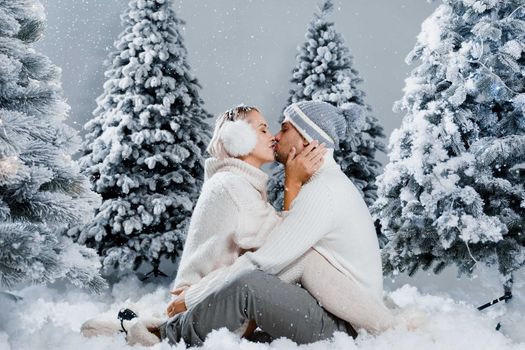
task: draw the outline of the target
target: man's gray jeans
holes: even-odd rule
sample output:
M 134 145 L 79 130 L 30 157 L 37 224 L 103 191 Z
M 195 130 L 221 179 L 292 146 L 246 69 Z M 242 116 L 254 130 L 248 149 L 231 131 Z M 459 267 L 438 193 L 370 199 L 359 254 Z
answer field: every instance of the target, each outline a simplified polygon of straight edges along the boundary
M 325 310 L 319 305 L 314 297 L 298 285 L 285 283 L 276 276 L 257 270 L 242 275 L 208 297 L 191 309 L 183 313 L 176 315 L 160 326 L 161 339 L 168 338 L 169 342 L 173 344 L 178 343 L 182 338 L 188 346 L 195 346 L 202 345 L 206 337 L 212 330 L 224 327 L 231 331 L 236 331 L 250 320 L 254 320 L 259 327 L 273 338 L 286 337 L 299 344 L 310 343 L 329 338 L 337 331 L 344 332 L 351 335 L 355 338 L 357 334 L 350 324 L 336 317 Z

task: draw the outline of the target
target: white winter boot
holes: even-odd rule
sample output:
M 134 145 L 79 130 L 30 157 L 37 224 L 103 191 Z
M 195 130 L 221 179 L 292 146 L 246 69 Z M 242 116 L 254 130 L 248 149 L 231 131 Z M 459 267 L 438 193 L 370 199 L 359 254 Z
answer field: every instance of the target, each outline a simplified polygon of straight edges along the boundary
M 159 329 L 157 328 L 167 320 L 164 319 L 152 318 L 150 319 L 140 319 L 135 323 L 131 327 L 128 332 L 126 339 L 127 343 L 132 346 L 136 345 L 149 346 L 153 346 L 161 341 L 159 337 L 149 330 L 155 329 Z
M 409 306 L 401 309 L 399 313 L 396 316 L 397 320 L 397 324 L 401 324 L 405 326 L 408 330 L 413 331 L 417 329 L 425 323 L 427 319 L 427 315 L 423 312 L 416 306 Z
M 82 335 L 86 337 L 103 336 L 112 336 L 117 334 L 122 330 L 121 325 L 119 320 L 106 317 L 96 317 L 89 320 L 83 323 L 80 330 Z M 126 329 L 129 329 L 132 325 L 132 324 L 137 322 L 136 319 L 128 321 L 123 321 L 123 324 Z
M 116 318 L 111 318 L 106 315 L 93 318 L 83 323 L 80 330 L 82 335 L 86 337 L 101 336 L 112 336 L 122 331 L 128 330 L 133 324 L 137 322 L 137 314 L 133 311 L 129 309 L 122 309 Z

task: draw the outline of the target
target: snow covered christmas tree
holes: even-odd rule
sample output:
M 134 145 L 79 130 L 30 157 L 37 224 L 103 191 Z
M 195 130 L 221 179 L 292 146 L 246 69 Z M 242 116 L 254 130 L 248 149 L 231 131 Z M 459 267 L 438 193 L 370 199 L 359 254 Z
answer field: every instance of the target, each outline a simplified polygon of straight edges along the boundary
M 209 128 L 205 121 L 210 115 L 203 109 L 199 91 L 200 87 L 187 62 L 187 54 L 181 34 L 183 23 L 176 15 L 169 0 L 132 0 L 122 19 L 125 29 L 114 44 L 116 49 L 110 56 L 103 94 L 98 98 L 94 118 L 85 125 L 87 135 L 80 161 L 84 173 L 90 177 L 94 190 L 103 196 L 103 202 L 90 224 L 73 233 L 79 241 L 97 249 L 102 258 L 105 271 L 110 267 L 124 270 L 137 269 L 142 262 L 151 264 L 157 275 L 161 257 L 175 260 L 183 247 L 187 226 L 203 180 L 203 155 L 209 139 Z
M 344 108 L 362 109 L 361 123 L 355 123 L 355 119 L 347 121 L 351 130 L 346 139 L 340 141 L 339 145 L 340 149 L 335 152 L 335 159 L 340 165 L 343 171 L 353 182 L 362 194 L 367 204 L 371 205 L 377 197 L 375 181 L 379 173 L 380 164 L 375 158 L 376 151 L 385 152 L 383 129 L 376 118 L 372 115 L 370 106 L 365 103 L 365 94 L 358 86 L 362 81 L 353 65 L 353 58 L 345 44 L 342 35 L 335 30 L 334 23 L 327 18 L 333 9 L 333 4 L 331 0 L 324 0 L 320 5 L 319 14 L 315 14 L 307 29 L 306 42 L 298 48 L 297 63 L 293 71 L 291 80 L 293 87 L 290 92 L 288 103 L 304 100 L 315 100 L 327 102 L 337 107 Z M 278 166 L 269 184 L 269 198 L 276 208 L 282 209 L 283 199 L 282 183 L 283 173 L 282 166 Z
M 512 285 L 512 273 L 525 264 L 525 115 L 525 6 L 521 0 L 488 1 L 444 0 L 431 16 L 425 20 L 415 46 L 407 58 L 408 63 L 421 61 L 406 81 L 404 98 L 397 102 L 395 108 L 406 113 L 401 127 L 393 132 L 390 141 L 390 162 L 378 180 L 379 190 L 374 212 L 381 221 L 383 232 L 390 240 L 383 251 L 385 271 L 404 271 L 413 274 L 420 268 L 425 269 L 432 268 L 436 274 L 449 264 L 457 265 L 460 274 L 470 274 L 477 262 L 497 267 L 502 276 L 505 291 L 510 292 Z
M 71 158 L 80 143 L 77 132 L 63 123 L 70 110 L 63 96 L 60 80 L 61 70 L 45 56 L 35 51 L 32 44 L 42 36 L 45 18 L 40 1 L 12 0 L 0 2 L 0 289 L 17 287 L 29 283 L 43 283 L 65 278 L 76 285 L 98 290 L 106 284 L 98 272 L 100 264 L 94 250 L 76 244 L 65 234 L 69 225 L 87 221 L 92 217 L 94 208 L 101 200 L 90 188 L 88 179 L 80 173 L 78 166 Z

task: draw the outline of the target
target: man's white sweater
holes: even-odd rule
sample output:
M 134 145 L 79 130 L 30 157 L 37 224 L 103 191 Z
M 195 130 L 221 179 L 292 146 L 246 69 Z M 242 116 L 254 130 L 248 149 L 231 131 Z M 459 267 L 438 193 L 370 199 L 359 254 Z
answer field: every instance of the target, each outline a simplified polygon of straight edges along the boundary
M 354 318 L 350 307 L 350 315 L 345 319 L 358 327 L 363 327 L 373 331 L 385 329 L 392 325 L 393 318 L 382 302 L 383 285 L 380 252 L 373 222 L 367 207 L 358 190 L 342 171 L 333 158 L 333 152 L 328 152 L 323 165 L 303 187 L 281 221 L 276 213 L 276 220 L 269 222 L 276 227 L 270 232 L 266 242 L 255 252 L 248 252 L 238 258 L 230 265 L 226 265 L 212 271 L 195 283 L 191 283 L 185 294 L 185 302 L 189 309 L 241 274 L 258 268 L 272 274 L 284 273 L 312 248 L 326 259 L 328 263 L 323 266 L 325 272 L 309 278 L 309 285 L 313 284 L 317 294 L 324 293 L 324 300 L 333 305 L 348 303 L 361 308 Z M 347 299 L 339 293 L 346 289 L 359 291 Z M 327 284 L 328 280 L 337 282 L 338 294 Z M 192 260 L 196 263 L 205 263 L 205 256 Z M 250 208 L 241 208 L 245 203 L 237 206 L 235 210 L 250 210 Z M 250 221 L 254 214 L 249 212 L 244 218 Z M 230 222 L 229 216 L 225 215 L 220 222 Z M 210 227 L 214 233 L 221 232 L 218 227 Z M 266 238 L 267 232 L 260 232 L 260 237 Z M 226 181 L 227 174 L 222 176 L 221 181 Z M 234 181 L 229 181 L 227 186 L 234 185 Z

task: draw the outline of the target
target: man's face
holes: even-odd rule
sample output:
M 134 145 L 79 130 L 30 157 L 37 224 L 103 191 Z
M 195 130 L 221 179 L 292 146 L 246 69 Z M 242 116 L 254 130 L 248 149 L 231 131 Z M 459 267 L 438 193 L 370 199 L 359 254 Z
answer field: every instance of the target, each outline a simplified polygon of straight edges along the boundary
M 292 124 L 288 122 L 281 123 L 281 129 L 275 137 L 275 145 L 274 147 L 275 157 L 277 161 L 284 164 L 286 161 L 289 153 L 294 146 L 298 155 L 308 143 L 306 141 Z

